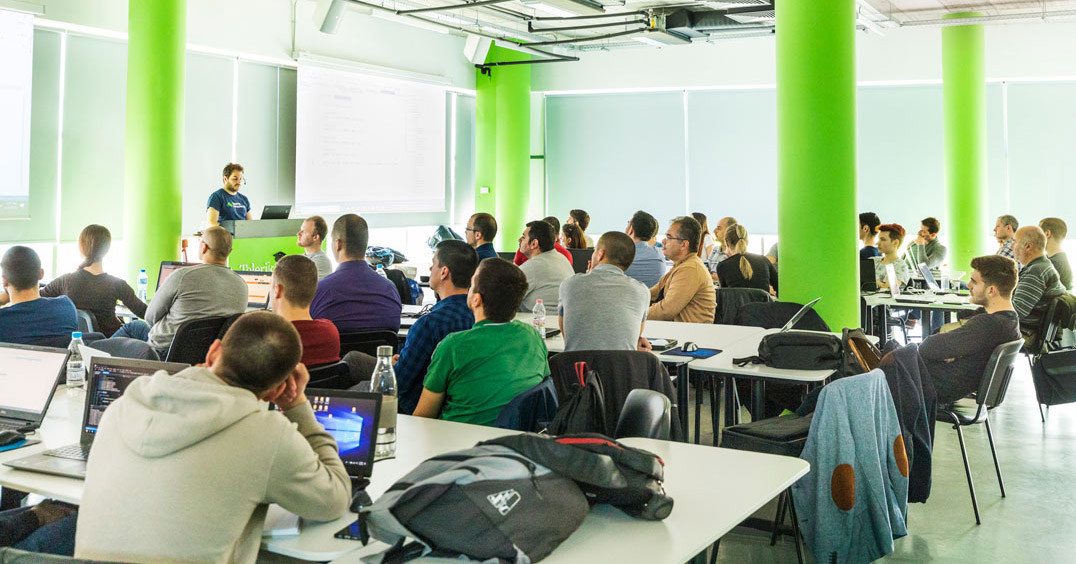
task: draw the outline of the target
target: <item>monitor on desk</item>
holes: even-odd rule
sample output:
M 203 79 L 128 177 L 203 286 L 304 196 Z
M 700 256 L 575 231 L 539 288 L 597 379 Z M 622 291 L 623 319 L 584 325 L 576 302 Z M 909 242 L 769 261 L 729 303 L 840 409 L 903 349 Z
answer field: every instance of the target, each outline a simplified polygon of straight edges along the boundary
M 194 266 L 199 263 L 194 263 L 174 261 L 162 261 L 161 263 L 155 291 L 159 290 L 165 279 L 169 277 L 173 273 L 178 270 L 185 267 Z
M 250 271 L 235 271 L 244 281 L 247 285 L 248 291 L 248 308 L 267 309 L 272 285 L 272 272 Z

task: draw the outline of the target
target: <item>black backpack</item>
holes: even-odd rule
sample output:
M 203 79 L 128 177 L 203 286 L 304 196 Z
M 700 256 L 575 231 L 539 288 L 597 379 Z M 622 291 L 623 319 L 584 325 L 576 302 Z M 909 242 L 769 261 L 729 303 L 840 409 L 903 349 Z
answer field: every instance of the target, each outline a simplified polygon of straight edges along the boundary
M 1076 402 L 1076 349 L 1069 348 L 1046 353 L 1035 357 L 1031 371 L 1038 403 L 1050 406 Z
M 791 330 L 765 335 L 760 342 L 757 356 L 735 359 L 731 361 L 738 366 L 749 364 L 764 364 L 771 367 L 785 369 L 820 370 L 829 369 L 837 371 L 837 377 L 841 377 L 861 374 L 869 371 L 868 358 L 877 355 L 880 359 L 880 355 L 860 329 L 853 330 L 845 328 L 840 337 L 831 333 L 823 332 Z
M 572 382 L 570 398 L 560 405 L 547 430 L 551 435 L 560 435 L 572 433 L 597 433 L 607 436 L 612 430 L 606 427 L 604 393 L 600 378 L 596 372 L 589 370 L 585 362 L 576 362 L 574 367 L 577 380 Z

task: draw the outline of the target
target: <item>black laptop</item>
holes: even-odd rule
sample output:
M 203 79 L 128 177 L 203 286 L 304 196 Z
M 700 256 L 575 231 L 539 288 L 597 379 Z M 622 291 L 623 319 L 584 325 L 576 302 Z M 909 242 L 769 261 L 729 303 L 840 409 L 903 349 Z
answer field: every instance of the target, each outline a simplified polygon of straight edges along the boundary
M 281 219 L 288 219 L 290 215 L 292 205 L 264 205 L 260 220 Z
M 2 343 L 0 347 L 0 430 L 11 429 L 21 429 L 30 430 L 38 427 L 44 417 L 56 389 L 64 376 L 68 353 L 66 349 Z
M 337 443 L 339 455 L 352 481 L 361 481 L 370 477 L 373 467 L 382 395 L 377 393 L 329 389 L 318 389 L 308 388 L 305 392 L 318 421 L 334 438 Z

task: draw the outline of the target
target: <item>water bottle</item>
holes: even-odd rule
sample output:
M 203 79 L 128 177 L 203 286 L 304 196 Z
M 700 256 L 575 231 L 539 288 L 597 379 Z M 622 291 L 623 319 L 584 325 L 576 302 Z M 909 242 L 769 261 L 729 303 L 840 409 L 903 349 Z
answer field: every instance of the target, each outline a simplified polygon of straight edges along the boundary
M 396 435 L 395 431 L 397 411 L 397 388 L 396 379 L 392 363 L 393 347 L 382 345 L 377 348 L 377 362 L 371 380 L 371 391 L 382 394 L 382 400 L 375 452 L 375 459 L 394 458 L 396 450 Z
M 388 278 L 387 273 L 385 270 L 383 265 L 377 265 L 376 271 L 378 275 L 387 280 Z
M 543 300 L 541 299 L 537 299 L 533 311 L 532 323 L 542 337 L 545 337 L 545 323 L 546 313 Z
M 83 343 L 81 332 L 73 332 L 71 341 L 69 347 L 70 354 L 67 361 L 66 378 L 66 385 L 70 388 L 80 388 L 84 385 L 85 379 L 85 368 L 82 355 L 79 348 Z
M 137 279 L 137 295 L 138 299 L 146 303 L 148 299 L 148 286 L 149 282 L 147 273 L 145 269 L 141 269 Z
M 950 272 L 947 263 L 946 263 L 941 266 L 940 273 L 940 280 L 939 284 L 942 291 L 950 291 Z

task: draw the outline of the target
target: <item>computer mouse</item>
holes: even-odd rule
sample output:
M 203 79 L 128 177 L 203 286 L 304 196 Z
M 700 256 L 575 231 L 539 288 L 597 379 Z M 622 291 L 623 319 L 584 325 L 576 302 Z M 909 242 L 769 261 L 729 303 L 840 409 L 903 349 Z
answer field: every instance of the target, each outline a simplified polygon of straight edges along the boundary
M 697 344 L 693 342 L 688 341 L 683 343 L 682 348 L 683 352 L 693 352 L 698 350 L 699 348 Z
M 24 434 L 14 430 L 0 430 L 0 447 L 6 446 L 25 440 L 26 436 Z

